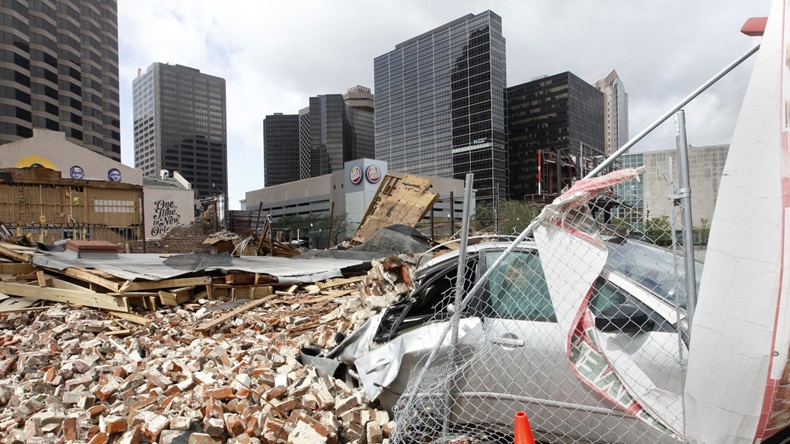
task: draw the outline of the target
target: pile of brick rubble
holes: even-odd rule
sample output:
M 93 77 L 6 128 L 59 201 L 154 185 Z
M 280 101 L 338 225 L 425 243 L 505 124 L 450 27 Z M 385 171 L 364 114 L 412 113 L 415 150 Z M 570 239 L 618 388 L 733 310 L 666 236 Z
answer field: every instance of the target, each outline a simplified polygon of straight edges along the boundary
M 146 316 L 151 322 L 144 326 L 116 319 L 101 310 L 54 305 L 46 310 L 0 315 L 0 441 L 10 443 L 90 442 L 137 443 L 375 443 L 385 442 L 394 425 L 387 412 L 375 408 L 361 391 L 329 376 L 318 376 L 314 368 L 299 363 L 300 347 L 308 344 L 327 349 L 334 345 L 336 333 L 350 333 L 376 312 L 410 292 L 414 258 L 404 256 L 376 261 L 364 282 L 349 285 L 343 297 L 319 297 L 303 292 L 278 296 L 231 319 L 202 338 L 192 327 L 221 310 L 226 301 L 205 301 L 185 307 L 162 309 Z M 130 331 L 124 338 L 106 333 L 121 327 Z

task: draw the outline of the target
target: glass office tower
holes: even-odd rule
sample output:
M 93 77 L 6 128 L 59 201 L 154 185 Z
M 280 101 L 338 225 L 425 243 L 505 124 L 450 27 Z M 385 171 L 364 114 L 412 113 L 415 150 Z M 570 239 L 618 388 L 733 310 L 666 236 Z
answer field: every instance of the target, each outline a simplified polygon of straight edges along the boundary
M 571 186 L 574 180 L 582 178 L 602 161 L 605 147 L 604 126 L 604 94 L 569 71 L 507 88 L 510 183 L 511 199 L 530 201 L 548 199 L 561 193 L 563 189 Z
M 299 137 L 300 115 L 285 115 L 281 113 L 266 116 L 263 122 L 264 160 L 264 186 L 271 186 L 300 180 L 300 142 Z
M 202 73 L 197 69 L 184 66 L 155 63 L 133 80 L 135 151 L 135 167 L 141 169 L 144 175 L 157 177 L 162 169 L 179 172 L 196 188 L 198 199 L 222 193 L 227 196 L 227 136 L 225 79 Z
M 391 170 L 423 175 L 433 175 L 463 179 L 468 171 L 476 174 L 474 183 L 478 199 L 493 196 L 498 188 L 499 196 L 506 197 L 508 190 L 504 92 L 506 85 L 505 39 L 502 34 L 502 20 L 497 14 L 487 11 L 477 15 L 470 14 L 399 44 L 391 51 L 374 59 L 375 95 L 375 134 L 376 158 L 387 161 Z

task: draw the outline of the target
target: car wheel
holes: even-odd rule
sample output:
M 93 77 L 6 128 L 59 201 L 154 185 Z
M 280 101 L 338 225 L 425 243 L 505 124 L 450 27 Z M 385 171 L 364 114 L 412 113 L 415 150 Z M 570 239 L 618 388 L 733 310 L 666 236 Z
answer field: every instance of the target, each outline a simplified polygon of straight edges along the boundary
M 787 427 L 774 435 L 763 441 L 763 444 L 790 444 L 790 427 Z

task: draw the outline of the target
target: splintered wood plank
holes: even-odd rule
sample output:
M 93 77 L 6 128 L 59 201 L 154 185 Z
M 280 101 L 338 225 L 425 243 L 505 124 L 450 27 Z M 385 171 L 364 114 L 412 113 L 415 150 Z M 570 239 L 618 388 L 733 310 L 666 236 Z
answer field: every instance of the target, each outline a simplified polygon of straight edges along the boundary
M 225 276 L 225 284 L 236 285 L 246 285 L 253 284 L 255 281 L 256 275 L 248 273 L 233 273 Z
M 37 271 L 38 282 L 40 287 L 50 287 L 63 289 L 67 290 L 86 291 L 92 291 L 91 289 L 60 279 L 52 275 L 48 274 L 42 270 Z
M 42 288 L 37 286 L 6 282 L 0 282 L 0 292 L 15 296 L 34 298 L 76 305 L 86 306 L 104 309 L 128 312 L 129 310 L 128 302 L 123 298 L 118 298 L 84 289 L 82 291 L 76 290 L 46 287 Z
M 29 263 L 33 256 L 37 254 L 35 248 L 21 246 L 4 242 L 0 242 L 0 255 L 22 262 Z
M 177 306 L 183 303 L 193 300 L 194 291 L 195 287 L 193 286 L 169 290 L 160 290 L 158 293 L 160 302 L 164 306 Z
M 0 313 L 10 313 L 24 311 L 40 301 L 38 299 L 24 298 L 8 296 L 0 293 Z
M 100 286 L 114 292 L 119 292 L 121 284 L 112 280 L 95 273 L 95 272 L 84 269 L 74 268 L 67 268 L 63 270 L 48 270 L 50 271 L 77 279 Z
M 35 268 L 33 265 L 25 263 L 4 263 L 0 262 L 0 274 L 7 275 L 29 274 L 34 272 Z
M 114 316 L 140 325 L 147 326 L 154 322 L 150 319 L 130 313 L 111 311 L 109 313 Z
M 211 276 L 199 276 L 201 277 L 167 279 L 159 281 L 128 281 L 121 286 L 118 293 L 124 293 L 128 291 L 139 291 L 154 290 L 192 286 L 206 285 L 211 284 Z
M 380 198 L 380 194 L 384 191 L 380 187 L 376 197 L 371 204 L 372 211 L 364 217 L 352 239 L 352 243 L 360 244 L 370 239 L 378 229 L 395 224 L 400 224 L 414 227 L 434 205 L 439 196 L 438 194 L 429 192 L 432 182 L 427 178 L 406 174 L 392 191 L 391 195 Z
M 323 282 L 317 282 L 316 285 L 322 290 L 352 283 L 360 282 L 366 280 L 366 275 L 340 279 L 329 279 Z
M 213 320 L 199 326 L 195 328 L 196 331 L 201 332 L 205 332 L 250 309 L 259 306 L 276 297 L 278 295 L 271 295 L 261 299 L 253 300 Z

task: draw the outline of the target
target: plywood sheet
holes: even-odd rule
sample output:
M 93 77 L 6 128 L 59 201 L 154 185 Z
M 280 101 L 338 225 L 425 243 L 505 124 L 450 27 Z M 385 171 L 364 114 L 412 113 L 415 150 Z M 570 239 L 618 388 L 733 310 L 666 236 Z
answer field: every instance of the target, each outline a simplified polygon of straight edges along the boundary
M 378 229 L 395 224 L 400 224 L 414 227 L 434 205 L 440 195 L 428 191 L 433 184 L 429 179 L 407 174 L 399 181 L 394 184 L 393 176 L 386 176 L 367 212 L 351 241 L 354 244 L 360 244 L 368 240 Z

